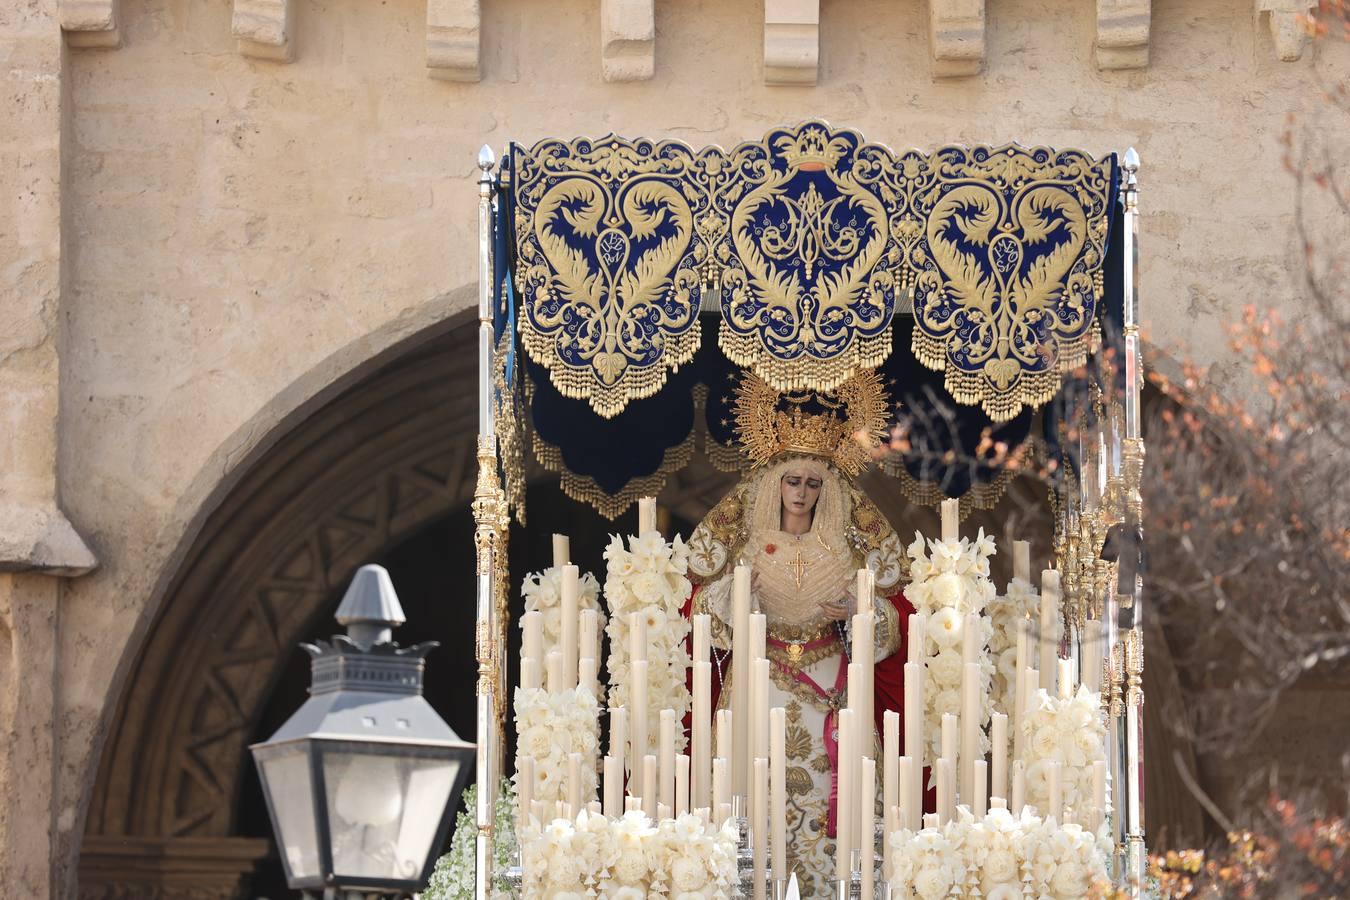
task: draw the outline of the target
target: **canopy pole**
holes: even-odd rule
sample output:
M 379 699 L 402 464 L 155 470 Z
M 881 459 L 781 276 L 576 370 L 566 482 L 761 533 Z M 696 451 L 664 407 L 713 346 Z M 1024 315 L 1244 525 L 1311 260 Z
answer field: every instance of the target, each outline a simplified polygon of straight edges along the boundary
M 498 474 L 493 376 L 494 338 L 493 315 L 493 206 L 496 189 L 495 159 L 491 149 L 485 145 L 479 152 L 479 368 L 478 377 L 479 427 L 477 443 L 478 472 L 473 503 L 476 561 L 476 648 L 478 671 L 476 716 L 477 734 L 477 768 L 475 897 L 482 900 L 492 897 L 494 826 L 500 756 L 499 707 L 505 696 L 500 674 L 495 582 L 504 559 L 504 534 L 507 520 L 506 502 Z
M 1127 533 L 1139 543 L 1119 561 L 1123 571 L 1115 589 L 1118 593 L 1118 620 L 1112 624 L 1122 642 L 1119 651 L 1113 647 L 1112 659 L 1120 663 L 1117 675 L 1124 714 L 1115 721 L 1117 746 L 1123 751 L 1124 770 L 1119 789 L 1125 854 L 1125 879 L 1131 897 L 1142 897 L 1147 863 L 1144 823 L 1143 647 L 1142 514 L 1141 480 L 1145 452 L 1141 428 L 1141 402 L 1143 367 L 1139 329 L 1138 252 L 1138 181 L 1139 157 L 1134 148 L 1127 149 L 1124 162 L 1124 269 L 1123 273 L 1126 428 L 1122 451 L 1125 487 L 1125 522 Z

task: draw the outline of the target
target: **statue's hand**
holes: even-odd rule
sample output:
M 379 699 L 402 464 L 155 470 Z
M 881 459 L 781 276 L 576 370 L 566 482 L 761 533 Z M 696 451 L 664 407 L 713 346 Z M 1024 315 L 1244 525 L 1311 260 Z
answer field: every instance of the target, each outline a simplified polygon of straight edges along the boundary
M 850 614 L 850 607 L 846 600 L 841 599 L 840 601 L 827 602 L 820 604 L 820 608 L 824 616 L 831 621 L 835 621 L 846 620 Z

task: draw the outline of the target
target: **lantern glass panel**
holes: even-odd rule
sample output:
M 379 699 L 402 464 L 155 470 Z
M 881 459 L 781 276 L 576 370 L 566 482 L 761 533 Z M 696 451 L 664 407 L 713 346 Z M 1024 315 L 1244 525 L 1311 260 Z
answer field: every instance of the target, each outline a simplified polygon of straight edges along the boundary
M 459 760 L 429 755 L 401 747 L 373 745 L 361 746 L 346 745 L 341 749 L 326 749 L 323 756 L 334 873 L 340 878 L 420 879 L 435 839 L 461 765 Z
M 314 811 L 314 796 L 307 743 L 275 749 L 258 760 L 265 791 L 270 801 L 279 849 L 291 880 L 316 877 L 322 875 Z

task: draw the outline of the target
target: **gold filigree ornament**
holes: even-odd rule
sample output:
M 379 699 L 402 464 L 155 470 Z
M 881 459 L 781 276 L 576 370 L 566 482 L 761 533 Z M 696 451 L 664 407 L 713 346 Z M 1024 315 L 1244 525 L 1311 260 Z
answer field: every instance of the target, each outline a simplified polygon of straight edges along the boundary
M 880 376 L 876 372 L 864 371 L 849 378 L 833 392 L 809 391 L 781 392 L 756 375 L 747 372 L 737 389 L 736 408 L 737 432 L 745 452 L 756 468 L 761 467 L 786 454 L 803 454 L 827 460 L 849 478 L 855 477 L 872 463 L 872 453 L 880 444 L 889 411 L 889 401 Z M 811 406 L 822 411 L 810 412 Z
M 894 186 L 924 226 L 923 236 L 909 258 L 919 269 L 914 278 L 913 352 L 925 365 L 945 373 L 945 388 L 959 403 L 980 404 L 994 421 L 1011 420 L 1025 405 L 1040 406 L 1059 390 L 1062 373 L 1082 364 L 1096 335 L 1095 313 L 1101 297 L 1114 157 L 1098 163 L 1082 152 L 1010 147 L 948 147 L 938 150 L 913 185 L 899 178 Z

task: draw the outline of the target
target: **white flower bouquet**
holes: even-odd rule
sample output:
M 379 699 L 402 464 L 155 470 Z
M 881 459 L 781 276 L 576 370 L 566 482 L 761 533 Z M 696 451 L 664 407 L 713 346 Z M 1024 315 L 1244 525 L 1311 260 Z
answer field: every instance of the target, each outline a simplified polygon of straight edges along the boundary
M 892 849 L 891 896 L 900 900 L 937 900 L 951 896 L 981 896 L 988 900 L 1021 900 L 1025 896 L 1065 900 L 1081 898 L 1105 884 L 1111 844 L 1106 825 L 1095 836 L 1076 825 L 1055 825 L 1025 810 L 1020 818 L 1001 808 L 991 809 L 982 820 L 976 820 L 964 806 L 958 808 L 958 817 L 940 828 L 895 831 L 889 837 Z
M 942 715 L 960 713 L 963 666 L 962 647 L 967 614 L 977 614 L 980 631 L 975 637 L 981 674 L 981 720 L 980 755 L 987 754 L 990 744 L 984 729 L 990 718 L 989 698 L 994 666 L 983 649 L 991 641 L 993 625 L 985 610 L 997 592 L 989 577 L 989 558 L 997 552 L 993 540 L 980 530 L 975 540 L 963 538 L 958 541 L 926 540 L 916 531 L 915 540 L 907 549 L 913 581 L 904 592 L 917 611 L 928 618 L 921 656 L 926 665 L 927 677 L 924 691 L 926 756 L 930 761 L 940 757 Z
M 542 614 L 543 653 L 541 660 L 546 659 L 549 651 L 560 648 L 562 611 L 561 597 L 562 567 L 551 567 L 540 572 L 527 574 L 522 583 L 522 592 L 526 612 L 537 611 Z M 603 627 L 604 616 L 599 603 L 599 583 L 592 573 L 582 573 L 579 582 L 580 589 L 578 603 L 578 610 L 594 609 L 599 613 Z M 520 622 L 523 628 L 524 620 L 522 616 Z
M 1040 609 L 1040 596 L 1034 585 L 1022 578 L 1015 577 L 1008 583 L 1005 593 L 997 596 L 990 602 L 989 611 L 993 627 L 990 645 L 990 652 L 995 664 L 991 697 L 995 709 L 1012 717 L 1016 678 L 1016 646 L 1018 623 L 1029 618 L 1035 621 Z M 1028 653 L 1034 653 L 1034 644 L 1028 644 Z
M 543 825 L 532 824 L 522 835 L 524 870 L 523 897 L 527 900 L 574 900 L 601 897 L 611 900 L 644 900 L 650 896 L 680 900 L 722 900 L 733 896 L 737 885 L 736 852 L 737 832 L 730 822 L 719 829 L 690 814 L 654 824 L 640 812 L 633 811 L 616 820 L 582 811 L 574 820 L 560 818 Z
M 542 688 L 528 689 L 517 687 L 514 699 L 518 757 L 531 757 L 534 761 L 533 799 L 541 801 L 550 809 L 556 801 L 565 799 L 569 754 L 580 753 L 585 761 L 581 768 L 583 797 L 594 797 L 596 789 L 595 757 L 598 751 L 598 703 L 590 691 L 579 688 L 552 693 Z M 518 765 L 513 781 L 518 794 L 520 773 Z
M 425 889 L 420 895 L 423 900 L 460 900 L 473 896 L 475 891 L 476 847 L 477 828 L 472 813 L 476 806 L 477 784 L 471 784 L 462 795 L 463 810 L 458 813 L 450 850 L 438 860 Z M 513 864 L 516 852 L 515 809 L 515 796 L 509 781 L 502 779 L 499 785 L 494 813 L 493 849 L 494 871 L 503 872 Z M 493 897 L 504 898 L 507 894 L 498 890 Z
M 1094 762 L 1106 760 L 1105 739 L 1106 727 L 1100 701 L 1100 694 L 1080 685 L 1076 693 L 1066 700 L 1053 696 L 1043 689 L 1037 693 L 1037 703 L 1026 711 L 1022 727 L 1025 740 L 1026 774 L 1026 802 L 1043 811 L 1049 807 L 1049 762 L 1054 761 L 1061 765 L 1061 796 L 1065 813 L 1080 821 L 1084 819 L 1092 800 L 1092 772 Z
M 688 713 L 692 702 L 685 675 L 691 664 L 686 642 L 691 627 L 680 611 L 693 590 L 688 577 L 688 548 L 678 536 L 668 543 L 657 531 L 629 539 L 626 549 L 622 538 L 615 534 L 605 552 L 608 570 L 603 592 L 611 615 L 606 630 L 610 643 L 607 665 L 610 689 L 609 706 L 630 707 L 630 615 L 640 613 L 645 621 L 647 637 L 648 682 L 648 734 L 653 741 L 658 736 L 661 709 L 673 709 L 679 721 Z M 676 729 L 676 753 L 683 752 L 688 743 L 682 729 Z

